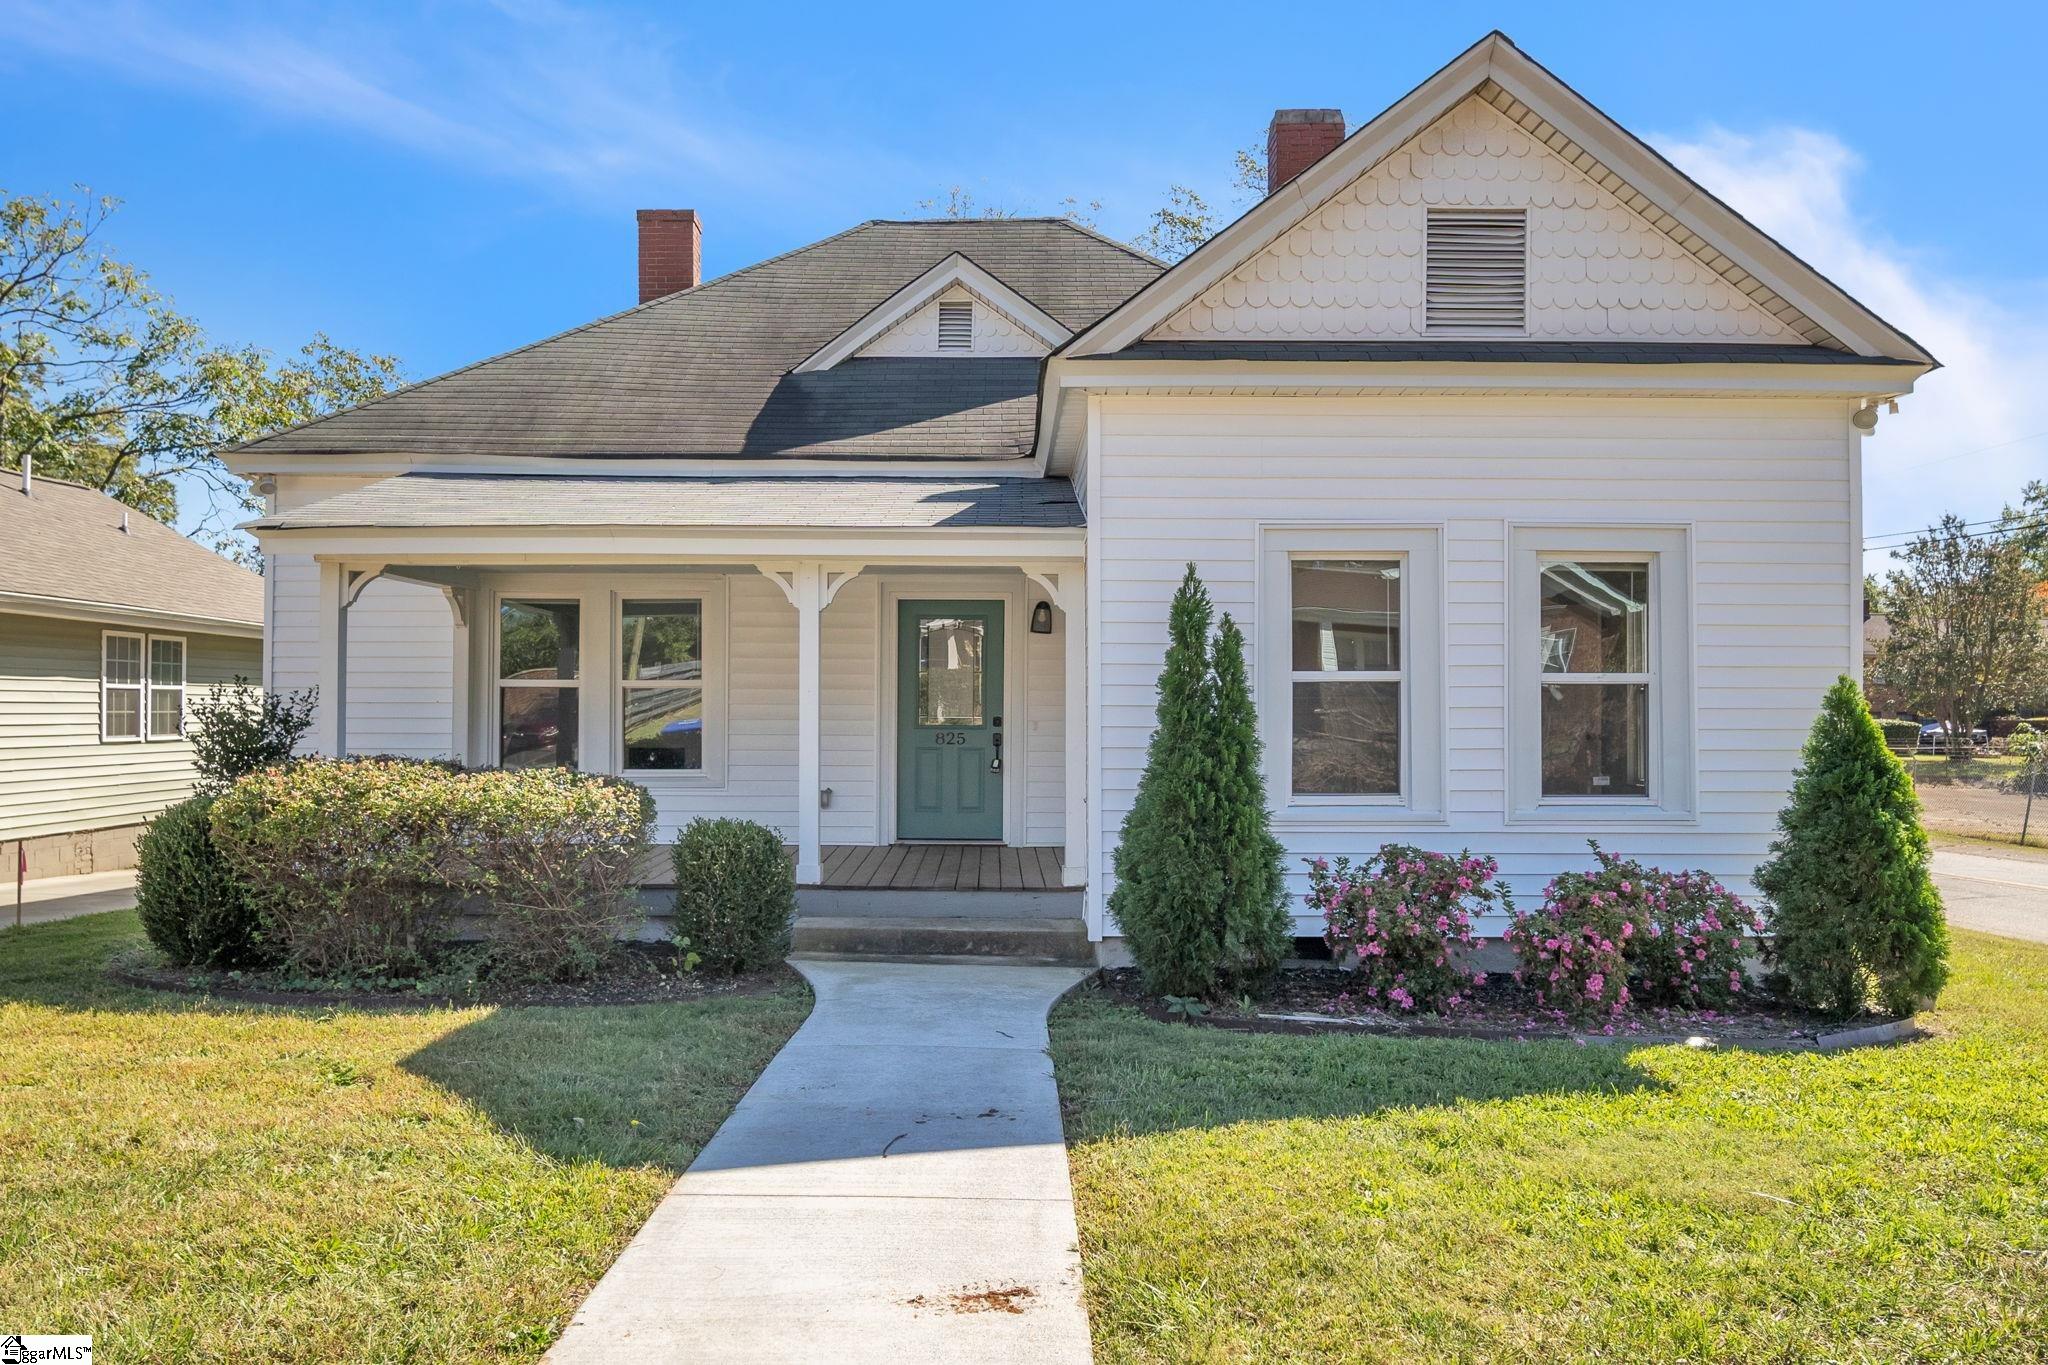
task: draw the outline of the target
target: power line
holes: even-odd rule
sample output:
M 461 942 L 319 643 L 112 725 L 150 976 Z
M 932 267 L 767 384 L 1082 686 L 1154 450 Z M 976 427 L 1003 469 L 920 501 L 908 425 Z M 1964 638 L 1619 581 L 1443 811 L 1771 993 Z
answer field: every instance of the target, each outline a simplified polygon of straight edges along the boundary
M 1969 540 L 1997 538 L 2030 531 L 2048 529 L 2048 518 L 2007 524 L 2001 518 L 1963 524 L 1957 538 Z M 1866 537 L 1863 544 L 1864 549 L 1897 548 L 1923 537 L 1944 535 L 1943 528 L 1937 526 L 1919 530 L 1890 532 Z M 1990 530 L 1972 530 L 1973 527 L 1990 527 Z M 1882 541 L 1894 542 L 1887 545 L 1876 543 Z
M 2048 435 L 2048 431 L 2043 431 L 2012 439 L 1942 456 L 1901 467 L 1898 472 L 1923 468 L 1972 455 L 2001 449 L 2039 439 Z

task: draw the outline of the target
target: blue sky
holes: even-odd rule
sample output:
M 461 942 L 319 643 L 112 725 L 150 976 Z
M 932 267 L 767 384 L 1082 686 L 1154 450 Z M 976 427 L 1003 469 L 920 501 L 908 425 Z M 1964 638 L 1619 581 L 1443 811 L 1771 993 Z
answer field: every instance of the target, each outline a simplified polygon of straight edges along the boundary
M 1419 16 L 1356 3 L 1290 8 L 1281 30 L 1255 5 L 584 5 L 545 0 L 337 6 L 0 1 L 0 73 L 12 130 L 0 149 L 0 189 L 51 194 L 80 183 L 125 200 L 109 239 L 219 338 L 290 349 L 318 329 L 351 346 L 395 353 L 423 378 L 631 303 L 635 207 L 697 207 L 705 216 L 707 273 L 720 274 L 872 217 L 919 216 L 918 204 L 960 184 L 982 202 L 1049 213 L 1067 196 L 1102 201 L 1100 227 L 1130 237 L 1176 180 L 1231 208 L 1230 153 L 1258 141 L 1274 106 L 1339 105 L 1356 126 L 1493 26 L 1933 349 L 1948 363 L 1867 446 L 1870 532 L 1915 526 L 1940 507 L 1986 516 L 2028 476 L 2048 473 L 2048 413 L 2031 401 L 2048 371 L 2048 270 L 2040 261 L 2048 185 L 2030 55 L 2048 35 L 2048 7 L 1968 7 L 1968 22 L 1944 22 L 1924 5 L 1719 4 L 1710 15 L 1668 7 L 1435 5 Z

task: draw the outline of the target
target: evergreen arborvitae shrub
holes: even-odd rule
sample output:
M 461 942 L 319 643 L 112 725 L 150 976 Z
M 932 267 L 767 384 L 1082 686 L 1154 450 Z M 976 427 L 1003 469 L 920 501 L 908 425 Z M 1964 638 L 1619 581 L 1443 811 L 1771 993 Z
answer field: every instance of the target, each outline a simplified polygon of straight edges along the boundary
M 673 862 L 676 885 L 673 940 L 680 951 L 695 955 L 697 964 L 710 971 L 735 974 L 768 967 L 788 953 L 796 903 L 794 869 L 777 832 L 750 820 L 698 819 L 685 828 L 674 847 Z
M 177 966 L 232 969 L 264 965 L 270 956 L 255 905 L 211 838 L 210 823 L 214 797 L 201 795 L 166 808 L 149 822 L 138 843 L 137 906 L 144 931 L 154 946 Z
M 1257 716 L 1249 688 L 1245 662 L 1245 637 L 1228 612 L 1222 617 L 1212 665 L 1215 695 L 1217 853 L 1222 867 L 1221 935 L 1223 985 L 1239 989 L 1256 985 L 1269 978 L 1292 946 L 1292 918 L 1288 908 L 1282 846 L 1270 831 Z
M 1169 645 L 1158 687 L 1157 714 L 1145 768 L 1114 853 L 1115 887 L 1107 903 L 1148 989 L 1164 995 L 1207 996 L 1217 993 L 1225 945 L 1218 909 L 1223 900 L 1225 874 L 1215 841 L 1220 822 L 1214 688 L 1209 659 L 1211 602 L 1191 563 L 1169 610 Z
M 1757 871 L 1756 881 L 1774 907 L 1769 955 L 1777 988 L 1803 1005 L 1837 1015 L 1859 1011 L 1873 992 L 1888 1012 L 1904 1016 L 1934 998 L 1946 980 L 1948 940 L 1942 904 L 1929 875 L 1929 850 L 1912 781 L 1899 759 L 1890 752 L 1858 686 L 1845 675 L 1829 690 L 1807 743 L 1769 860 Z

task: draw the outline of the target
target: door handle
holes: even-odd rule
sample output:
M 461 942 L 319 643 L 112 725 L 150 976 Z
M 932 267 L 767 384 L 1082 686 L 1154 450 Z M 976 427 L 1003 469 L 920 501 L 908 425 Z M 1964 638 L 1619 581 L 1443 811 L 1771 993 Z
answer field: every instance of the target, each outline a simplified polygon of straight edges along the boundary
M 1001 731 L 998 727 L 992 734 L 993 754 L 990 764 L 990 772 L 1000 772 L 1002 768 L 1002 753 L 1003 737 Z

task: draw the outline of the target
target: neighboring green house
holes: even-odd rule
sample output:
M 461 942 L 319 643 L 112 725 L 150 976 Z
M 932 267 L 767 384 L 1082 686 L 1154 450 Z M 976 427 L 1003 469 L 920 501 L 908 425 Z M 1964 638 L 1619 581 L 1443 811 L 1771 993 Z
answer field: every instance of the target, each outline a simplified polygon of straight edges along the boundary
M 188 699 L 199 690 L 237 677 L 261 678 L 264 579 L 91 488 L 11 471 L 0 493 L 0 840 L 26 852 L 30 878 L 129 868 L 141 823 L 190 791 L 193 754 L 182 733 Z M 14 847 L 7 847 L 6 873 L 15 872 Z

